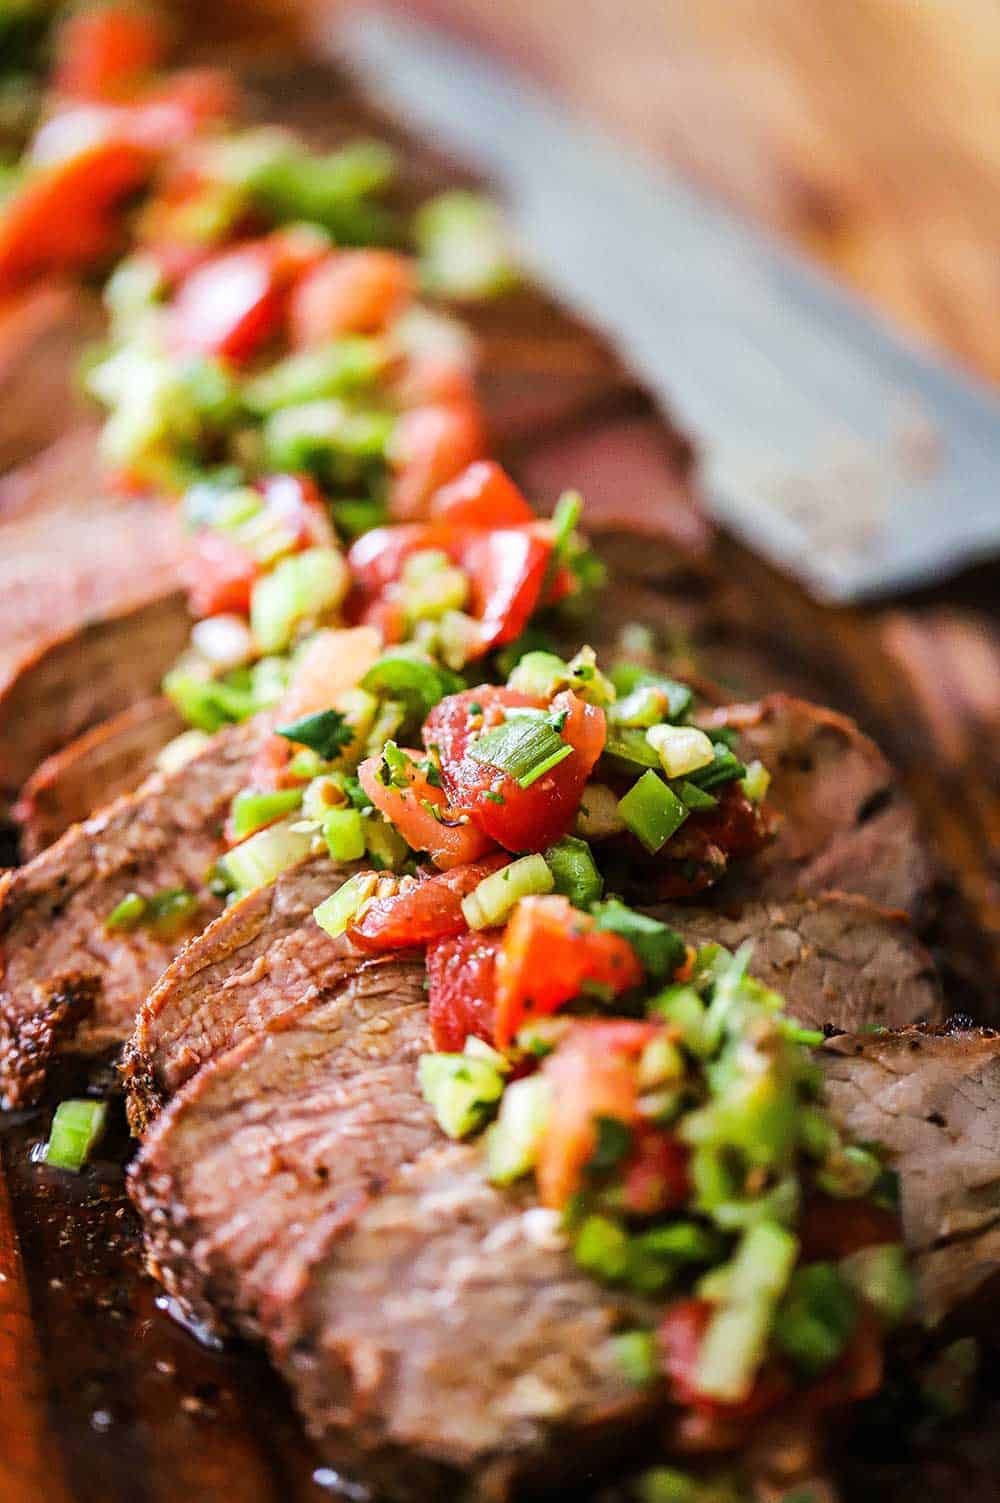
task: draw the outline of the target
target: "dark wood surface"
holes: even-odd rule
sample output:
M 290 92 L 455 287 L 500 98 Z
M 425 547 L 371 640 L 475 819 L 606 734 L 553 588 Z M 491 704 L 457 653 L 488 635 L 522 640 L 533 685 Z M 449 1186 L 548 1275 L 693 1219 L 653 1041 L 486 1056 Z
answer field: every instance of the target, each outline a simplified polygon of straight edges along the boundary
M 582 488 L 617 576 L 607 605 L 611 616 L 654 620 L 677 653 L 742 694 L 785 685 L 852 710 L 902 765 L 935 851 L 959 898 L 942 903 L 941 939 L 957 1002 L 983 1009 L 995 982 L 998 940 L 996 838 L 1000 821 L 992 574 L 987 572 L 924 600 L 873 613 L 824 610 L 727 539 L 710 537 L 686 486 L 691 454 L 606 346 L 538 294 L 527 290 L 486 310 L 467 310 L 481 337 L 485 396 L 498 453 L 539 499 L 550 502 L 567 484 Z M 320 1470 L 278 1387 L 252 1352 L 211 1352 L 157 1308 L 156 1289 L 143 1277 L 134 1223 L 122 1195 L 120 1164 L 127 1148 L 120 1124 L 96 1167 L 75 1181 L 48 1171 L 30 1156 L 48 1128 L 45 1109 L 0 1127 L 6 1186 L 0 1197 L 0 1498 L 5 1503 L 205 1503 L 311 1503 L 346 1495 L 329 1469 Z M 393 133 L 338 75 L 315 67 L 256 76 L 259 111 L 322 134 Z M 455 167 L 397 135 L 405 151 L 408 194 L 455 180 Z M 976 1476 L 944 1459 L 937 1488 L 930 1467 L 919 1470 L 927 1503 L 950 1496 L 959 1484 L 971 1499 Z M 890 1497 L 889 1484 L 859 1478 L 850 1483 L 850 1498 Z M 639 522 L 647 544 L 637 550 L 625 527 Z M 69 1088 L 63 1080 L 53 1086 L 53 1100 Z

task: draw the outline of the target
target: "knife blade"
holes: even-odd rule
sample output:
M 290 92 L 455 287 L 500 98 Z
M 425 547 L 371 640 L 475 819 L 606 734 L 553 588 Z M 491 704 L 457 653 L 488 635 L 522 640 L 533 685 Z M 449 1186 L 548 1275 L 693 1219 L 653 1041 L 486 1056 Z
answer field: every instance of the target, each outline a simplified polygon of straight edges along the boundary
M 338 27 L 337 40 L 349 63 L 397 113 L 446 149 L 485 173 L 504 195 L 526 268 L 614 341 L 657 396 L 689 427 L 701 449 L 703 486 L 715 518 L 823 597 L 837 602 L 876 596 L 925 583 L 1000 549 L 1000 401 L 990 387 L 911 343 L 851 293 L 641 152 L 622 147 L 492 57 L 420 23 L 368 12 L 350 14 Z

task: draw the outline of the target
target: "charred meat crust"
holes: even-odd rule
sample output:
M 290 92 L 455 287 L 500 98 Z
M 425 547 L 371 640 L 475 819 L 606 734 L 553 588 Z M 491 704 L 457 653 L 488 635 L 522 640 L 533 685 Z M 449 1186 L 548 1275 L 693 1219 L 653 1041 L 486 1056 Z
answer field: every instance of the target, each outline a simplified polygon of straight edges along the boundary
M 75 823 L 85 819 L 94 809 L 137 787 L 154 769 L 157 756 L 165 744 L 186 727 L 169 700 L 159 697 L 143 700 L 93 728 L 44 761 L 23 786 L 13 813 L 20 827 L 21 848 L 26 860 L 38 854 Z
M 164 888 L 182 886 L 201 895 L 200 922 L 219 911 L 219 902 L 204 888 L 208 871 L 222 849 L 222 827 L 231 799 L 245 782 L 251 758 L 267 726 L 258 722 L 230 728 L 176 774 L 156 774 L 135 794 L 121 798 L 83 824 L 74 827 L 33 862 L 0 878 L 0 1013 L 3 1047 L 0 1057 L 0 1089 L 8 1106 L 28 1104 L 34 1091 L 25 1089 L 21 1039 L 33 1038 L 39 1016 L 47 1012 L 53 987 L 62 977 L 90 978 L 95 989 L 92 1012 L 73 1035 L 74 1047 L 89 1051 L 128 1037 L 140 1001 L 187 936 L 163 940 L 142 929 L 130 934 L 109 934 L 104 925 L 108 915 L 125 894 L 134 889 L 148 896 Z M 31 1079 L 36 1082 L 43 1067 L 42 1050 L 35 1041 Z M 65 1044 L 65 1033 L 51 1037 L 52 1044 Z

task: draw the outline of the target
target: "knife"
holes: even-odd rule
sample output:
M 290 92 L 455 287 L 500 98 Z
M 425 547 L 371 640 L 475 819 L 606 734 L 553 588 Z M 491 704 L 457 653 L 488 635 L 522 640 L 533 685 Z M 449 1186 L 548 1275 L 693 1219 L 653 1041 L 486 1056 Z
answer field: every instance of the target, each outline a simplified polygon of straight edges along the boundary
M 829 601 L 859 600 L 926 583 L 1000 549 L 1000 402 L 991 388 L 910 343 L 864 304 L 799 257 L 680 180 L 660 162 L 617 144 L 494 59 L 421 23 L 357 11 L 340 22 L 335 36 L 348 62 L 388 105 L 432 140 L 484 172 L 505 196 L 525 268 L 611 337 L 661 401 L 689 428 L 701 448 L 703 486 L 716 519 Z

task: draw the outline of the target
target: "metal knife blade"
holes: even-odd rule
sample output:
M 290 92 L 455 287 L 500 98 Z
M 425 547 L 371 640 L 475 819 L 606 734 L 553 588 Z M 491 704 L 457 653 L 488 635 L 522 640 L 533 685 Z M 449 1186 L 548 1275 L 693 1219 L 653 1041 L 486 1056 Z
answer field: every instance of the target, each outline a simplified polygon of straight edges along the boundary
M 704 484 L 716 518 L 826 598 L 843 601 L 915 586 L 1000 549 L 1000 402 L 989 387 L 912 345 L 857 299 L 799 258 L 638 152 L 624 149 L 490 57 L 423 25 L 368 12 L 349 16 L 336 35 L 348 60 L 396 111 L 451 152 L 486 172 L 504 193 L 528 269 L 612 337 L 657 395 L 675 411 L 702 446 Z

